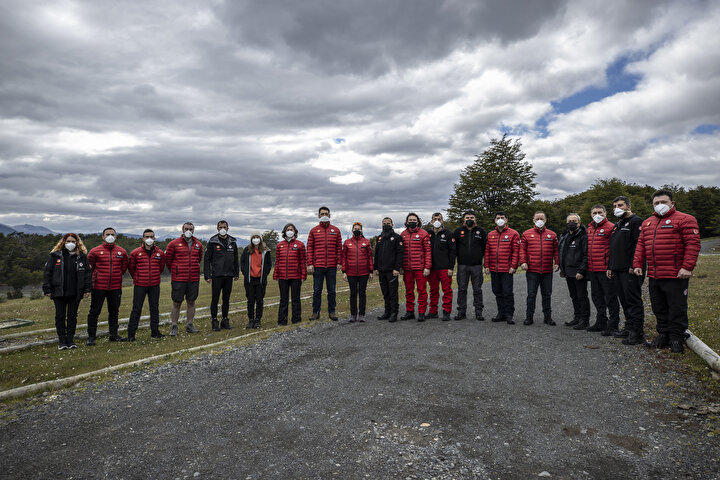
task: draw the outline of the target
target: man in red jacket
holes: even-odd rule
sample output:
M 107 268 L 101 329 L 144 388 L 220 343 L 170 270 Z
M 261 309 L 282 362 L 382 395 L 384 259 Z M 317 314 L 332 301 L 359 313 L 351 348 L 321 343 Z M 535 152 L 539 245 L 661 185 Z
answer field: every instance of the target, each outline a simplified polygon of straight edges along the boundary
M 339 320 L 335 313 L 336 307 L 336 273 L 341 264 L 342 243 L 340 230 L 335 226 L 330 224 L 330 209 L 324 206 L 318 210 L 319 224 L 309 231 L 307 243 L 307 271 L 313 275 L 313 300 L 312 305 L 313 313 L 309 320 L 315 320 L 319 319 L 322 300 L 321 299 L 324 281 L 327 287 L 328 310 L 330 319 L 334 321 Z
M 534 215 L 533 220 L 535 227 L 527 230 L 521 236 L 519 259 L 521 269 L 526 270 L 527 292 L 526 317 L 524 325 L 533 325 L 537 291 L 539 286 L 542 294 L 542 304 L 545 324 L 553 326 L 557 324 L 552 320 L 551 309 L 552 281 L 554 271 L 558 270 L 559 266 L 558 257 L 558 242 L 557 235 L 552 231 L 546 228 L 546 213 L 538 211 Z
M 128 341 L 134 341 L 146 295 L 149 303 L 151 338 L 162 338 L 166 336 L 159 332 L 159 303 L 161 276 L 165 266 L 165 253 L 155 245 L 155 235 L 152 229 L 146 229 L 143 233 L 142 244 L 130 253 L 128 269 L 134 281 L 133 298 L 133 305 L 128 324 Z
M 518 267 L 520 244 L 520 237 L 518 232 L 508 226 L 506 212 L 497 212 L 495 216 L 496 228 L 488 232 L 485 254 L 485 273 L 490 273 L 492 291 L 496 298 L 498 313 L 496 317 L 492 318 L 492 322 L 500 322 L 504 321 L 511 325 L 515 324 L 513 319 L 514 311 L 513 276 Z
M 588 274 L 591 287 L 591 296 L 596 309 L 596 322 L 586 330 L 590 332 L 601 332 L 604 337 L 619 333 L 619 302 L 613 282 L 607 275 L 607 270 L 610 246 L 610 239 L 615 225 L 608 221 L 605 206 L 596 203 L 591 210 L 591 216 L 592 220 L 587 227 Z
M 185 328 L 187 333 L 199 333 L 193 323 L 195 311 L 195 301 L 199 294 L 200 265 L 203 255 L 203 245 L 194 235 L 194 225 L 190 222 L 186 222 L 182 228 L 182 236 L 171 241 L 166 247 L 165 258 L 166 264 L 171 273 L 171 296 L 173 303 L 171 314 L 172 325 L 170 335 L 175 336 L 178 332 L 178 320 L 183 300 L 186 300 L 187 319 Z
M 418 322 L 424 322 L 427 305 L 427 278 L 430 274 L 432 264 L 431 243 L 429 233 L 420 227 L 420 220 L 418 215 L 412 212 L 407 215 L 405 224 L 406 228 L 401 235 L 403 239 L 405 251 L 403 266 L 403 277 L 406 293 L 406 313 L 400 320 L 414 319 L 415 288 L 417 284 L 418 296 Z
M 95 345 L 98 319 L 104 303 L 107 298 L 109 337 L 110 342 L 121 342 L 127 339 L 118 335 L 118 321 L 122 290 L 122 278 L 128 267 L 128 256 L 126 251 L 114 243 L 117 235 L 114 228 L 108 227 L 102 231 L 103 243 L 89 251 L 88 260 L 92 269 L 92 286 L 90 310 L 87 319 L 88 338 L 86 344 L 90 346 Z
M 658 335 L 649 347 L 664 348 L 669 346 L 672 353 L 683 353 L 688 325 L 687 306 L 689 279 L 696 264 L 700 249 L 699 227 L 695 217 L 680 212 L 675 209 L 672 192 L 665 190 L 657 190 L 652 197 L 655 213 L 642 223 L 640 236 L 637 243 L 633 264 L 635 275 L 642 276 L 643 266 L 646 261 L 651 305 L 656 318 Z

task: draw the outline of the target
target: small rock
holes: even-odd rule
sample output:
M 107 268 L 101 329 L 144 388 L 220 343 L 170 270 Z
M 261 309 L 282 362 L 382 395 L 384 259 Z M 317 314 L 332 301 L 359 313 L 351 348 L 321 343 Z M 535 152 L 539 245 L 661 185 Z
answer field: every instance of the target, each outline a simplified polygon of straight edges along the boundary
M 720 405 L 718 405 L 712 404 L 714 405 L 709 405 L 707 408 L 708 412 L 713 413 L 720 413 Z
M 551 475 L 550 473 L 546 471 L 543 471 L 538 474 L 538 477 L 551 477 Z
M 200 473 L 198 472 L 194 472 L 193 477 L 197 478 L 198 477 L 200 476 Z
M 679 409 L 684 410 L 689 410 L 693 407 L 691 405 L 685 404 L 680 404 L 676 407 Z
M 420 426 L 422 428 L 429 427 L 430 425 L 430 423 L 424 422 L 425 423 L 421 423 Z
M 709 408 L 705 406 L 701 406 L 703 407 L 699 407 L 696 412 L 697 415 L 707 415 L 709 412 Z

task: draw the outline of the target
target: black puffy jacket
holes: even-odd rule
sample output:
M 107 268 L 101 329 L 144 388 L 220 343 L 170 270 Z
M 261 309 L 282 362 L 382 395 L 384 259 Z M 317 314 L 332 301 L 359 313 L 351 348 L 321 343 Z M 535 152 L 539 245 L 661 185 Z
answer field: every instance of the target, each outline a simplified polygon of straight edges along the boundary
M 394 270 L 400 271 L 403 267 L 404 248 L 402 236 L 394 232 L 387 235 L 378 235 L 374 255 L 374 259 L 373 264 L 374 270 L 381 272 L 386 272 Z
M 206 280 L 216 277 L 239 277 L 239 269 L 238 250 L 236 240 L 234 237 L 228 235 L 223 244 L 218 233 L 208 241 L 204 257 L 204 276 Z
M 65 296 L 65 276 L 66 260 L 62 250 L 50 253 L 49 258 L 44 267 L 43 283 L 42 288 L 44 294 L 50 294 L 51 298 L 60 297 Z M 78 251 L 75 256 L 76 286 L 76 290 L 75 294 L 78 300 L 82 299 L 83 294 L 91 292 L 92 286 L 92 272 L 86 255 Z
M 573 277 L 578 273 L 587 277 L 587 270 L 588 266 L 587 259 L 588 254 L 587 249 L 587 234 L 585 226 L 580 224 L 575 232 L 571 232 L 567 230 L 561 235 L 558 248 L 559 252 L 559 268 L 566 277 Z
M 453 234 L 456 242 L 456 247 L 457 261 L 458 265 L 466 265 L 470 266 L 482 264 L 486 247 L 487 235 L 486 231 L 481 227 L 476 225 L 472 229 L 468 229 L 465 225 L 456 229 Z
M 622 271 L 626 271 L 633 267 L 632 265 L 636 247 L 640 233 L 643 220 L 633 213 L 631 216 L 622 218 L 615 224 L 611 234 L 609 247 L 608 266 L 608 270 Z
M 430 235 L 432 255 L 432 270 L 437 270 L 454 269 L 456 257 L 456 242 L 452 232 L 445 228 L 435 233 L 433 227 L 426 230 Z

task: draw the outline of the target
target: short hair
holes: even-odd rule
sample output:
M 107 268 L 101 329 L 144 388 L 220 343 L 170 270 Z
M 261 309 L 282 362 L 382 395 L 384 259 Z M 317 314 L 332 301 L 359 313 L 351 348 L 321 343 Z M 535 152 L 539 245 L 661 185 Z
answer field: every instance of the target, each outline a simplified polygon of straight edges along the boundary
M 117 233 L 116 229 L 112 227 L 105 227 L 102 232 L 102 235 L 104 235 L 106 231 L 111 230 L 116 233 Z
M 463 218 L 467 215 L 471 215 L 476 216 L 475 212 L 471 210 L 468 210 L 463 213 Z
M 628 197 L 624 196 L 620 195 L 622 196 L 618 196 L 613 200 L 613 204 L 619 201 L 623 201 L 626 205 L 631 205 L 631 203 Z
M 441 216 L 441 217 L 443 216 L 441 212 L 436 212 L 432 214 L 431 218 L 437 216 Z
M 507 217 L 506 213 L 503 211 L 499 211 L 495 213 L 495 217 L 499 216 L 503 216 Z
M 294 224 L 292 223 L 288 223 L 283 227 L 282 231 L 282 235 L 284 238 L 286 231 L 290 228 L 292 228 L 294 231 L 296 236 L 298 234 L 298 230 Z
M 330 209 L 329 208 L 325 206 L 321 206 L 318 210 L 318 214 L 319 214 L 324 210 L 325 210 L 329 213 L 328 214 L 330 213 Z
M 673 201 L 673 195 L 671 191 L 667 189 L 660 189 L 656 191 L 655 191 L 650 199 L 654 200 L 654 198 L 661 196 L 668 196 L 671 201 Z
M 193 227 L 194 230 L 194 224 L 192 222 L 188 221 L 187 221 L 181 226 L 183 227 L 187 225 L 189 225 Z
M 381 220 L 389 220 L 394 226 L 394 222 L 392 218 L 390 217 L 385 217 Z
M 541 214 L 545 216 L 546 219 L 547 217 L 547 216 L 545 212 L 543 211 L 537 211 L 533 214 L 533 218 L 536 215 Z
M 569 213 L 566 217 L 566 219 L 572 217 L 572 216 L 577 217 L 578 221 L 578 223 L 581 223 L 582 221 L 580 216 L 578 213 L 572 212 L 573 213 Z
M 224 219 L 220 219 L 217 223 L 216 227 L 217 226 L 218 228 L 221 224 L 225 224 L 227 228 L 228 227 L 229 227 L 228 221 Z
M 419 215 L 413 212 L 411 212 L 407 214 L 405 222 L 407 224 L 408 221 L 411 216 L 415 216 L 420 224 L 421 222 Z
M 154 231 L 152 229 L 148 228 L 146 228 L 143 232 L 143 236 L 147 233 L 153 233 L 154 235 Z
M 604 205 L 600 204 L 596 204 L 592 206 L 591 211 L 596 209 L 600 209 L 604 211 L 606 211 L 606 209 Z

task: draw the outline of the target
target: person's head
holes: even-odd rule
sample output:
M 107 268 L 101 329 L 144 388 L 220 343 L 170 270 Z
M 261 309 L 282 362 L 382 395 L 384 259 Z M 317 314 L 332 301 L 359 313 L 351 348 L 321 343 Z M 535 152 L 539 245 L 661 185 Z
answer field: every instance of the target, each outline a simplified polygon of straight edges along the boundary
M 114 228 L 110 227 L 106 227 L 102 232 L 102 237 L 104 242 L 111 244 L 115 242 L 117 236 L 116 231 Z
M 289 223 L 284 226 L 282 230 L 282 234 L 283 238 L 289 241 L 290 241 L 297 238 L 298 231 L 294 224 L 290 223 Z M 289 236 L 288 232 L 292 232 L 293 233 Z
M 545 226 L 547 219 L 546 214 L 542 211 L 536 211 L 533 216 L 533 222 L 536 227 L 540 229 L 541 229 Z
M 393 225 L 393 220 L 389 217 L 384 217 L 381 222 L 383 231 L 387 232 L 391 232 L 393 229 L 394 223 Z
M 600 204 L 595 204 L 591 209 L 591 216 L 596 225 L 600 223 L 605 219 L 607 214 L 604 205 Z
M 410 212 L 406 217 L 405 226 L 408 228 L 412 229 L 416 228 L 421 224 L 419 216 L 415 213 L 414 212 Z
M 226 236 L 229 228 L 228 222 L 226 220 L 222 219 L 217 222 L 216 228 L 217 227 L 218 232 L 222 237 Z
M 505 212 L 503 211 L 499 211 L 495 213 L 495 217 L 494 220 L 497 226 L 502 228 L 503 227 L 507 224 L 507 216 Z
M 185 238 L 188 239 L 192 238 L 194 233 L 194 224 L 188 221 L 183 224 L 182 229 L 182 233 Z
M 476 216 L 474 211 L 469 210 L 464 212 L 463 217 L 463 224 L 469 228 L 472 228 L 475 224 L 476 220 Z
M 246 248 L 251 249 L 257 248 L 261 253 L 268 249 L 264 242 L 260 233 L 253 233 L 250 238 L 250 244 Z
M 670 210 L 674 205 L 673 196 L 672 192 L 666 189 L 660 189 L 653 193 L 652 198 L 652 202 L 655 212 L 662 216 Z
M 144 230 L 142 238 L 143 243 L 149 247 L 150 247 L 154 244 L 155 240 L 155 235 L 153 230 L 148 228 Z
M 324 206 L 323 206 L 319 208 L 318 213 L 318 218 L 319 218 L 321 222 L 329 222 L 330 220 L 330 211 L 328 207 Z
M 571 231 L 575 231 L 578 227 L 580 225 L 581 221 L 580 215 L 576 213 L 570 213 L 566 218 L 567 228 Z
M 618 196 L 613 200 L 613 204 L 614 214 L 618 217 L 622 217 L 627 212 L 631 211 L 631 204 L 629 198 L 625 196 Z
M 62 236 L 58 242 L 52 250 L 52 252 L 59 251 L 65 249 L 69 252 L 75 252 L 79 251 L 86 255 L 87 251 L 81 239 L 78 234 L 72 233 L 67 233 Z
M 434 228 L 439 228 L 442 226 L 443 222 L 443 217 L 442 213 L 438 212 L 434 212 L 436 213 L 433 213 L 431 219 L 431 223 Z
M 353 223 L 352 228 L 352 232 L 355 237 L 358 237 L 363 235 L 363 226 L 361 222 L 357 221 Z

